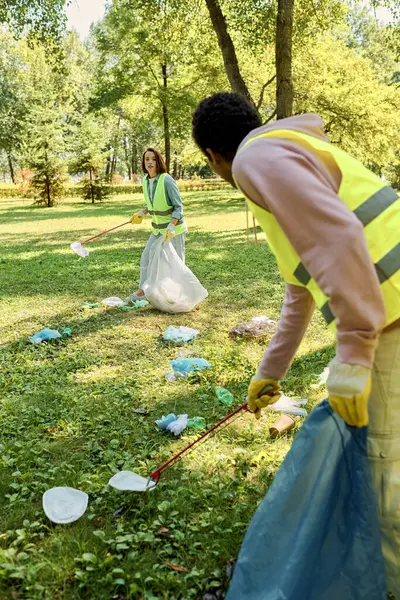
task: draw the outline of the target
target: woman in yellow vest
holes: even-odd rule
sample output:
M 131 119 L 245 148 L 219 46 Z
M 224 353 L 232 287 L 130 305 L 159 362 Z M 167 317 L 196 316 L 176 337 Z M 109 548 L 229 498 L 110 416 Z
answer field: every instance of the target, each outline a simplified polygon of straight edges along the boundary
M 178 188 L 175 181 L 167 172 L 165 163 L 160 153 L 155 148 L 147 148 L 142 157 L 142 169 L 145 174 L 143 181 L 143 190 L 146 206 L 141 210 L 133 214 L 131 218 L 131 224 L 140 224 L 146 214 L 151 215 L 152 223 L 152 231 L 141 257 L 140 266 L 140 278 L 139 287 L 136 292 L 131 295 L 126 299 L 133 302 L 144 297 L 144 293 L 142 287 L 147 278 L 147 272 L 149 264 L 150 250 L 153 244 L 158 240 L 160 236 L 164 236 L 164 241 L 172 244 L 181 260 L 185 263 L 185 240 L 187 228 L 183 218 L 183 207 Z
M 400 197 L 394 189 L 328 140 L 324 133 L 322 120 L 316 115 L 300 115 L 263 126 L 256 110 L 237 94 L 219 93 L 202 101 L 193 116 L 193 137 L 208 159 L 213 170 L 243 192 L 248 205 L 264 231 L 286 284 L 285 298 L 278 327 L 249 386 L 247 402 L 258 418 L 263 407 L 276 400 L 279 389 L 279 380 L 283 379 L 303 337 L 315 307 L 319 308 L 328 326 L 336 332 L 336 357 L 330 362 L 327 388 L 331 407 L 351 426 L 362 427 L 368 425 L 368 450 L 375 488 L 378 496 L 383 550 L 390 590 L 400 598 Z

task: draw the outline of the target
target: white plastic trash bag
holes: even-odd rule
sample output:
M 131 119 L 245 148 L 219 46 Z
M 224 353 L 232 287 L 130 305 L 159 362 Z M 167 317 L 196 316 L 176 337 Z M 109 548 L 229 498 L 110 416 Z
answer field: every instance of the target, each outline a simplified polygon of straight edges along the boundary
M 150 250 L 148 273 L 148 277 L 142 287 L 147 299 L 155 308 L 168 313 L 183 313 L 191 311 L 204 299 L 208 296 L 208 292 L 201 284 L 197 278 L 179 257 L 172 244 L 164 242 L 164 236 L 160 235 L 158 240 L 154 243 Z

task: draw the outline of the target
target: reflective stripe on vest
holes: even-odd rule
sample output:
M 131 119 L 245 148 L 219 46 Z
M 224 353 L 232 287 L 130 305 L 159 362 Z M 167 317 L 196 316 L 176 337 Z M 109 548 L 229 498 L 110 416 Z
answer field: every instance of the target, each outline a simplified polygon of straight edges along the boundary
M 171 221 L 171 216 L 173 209 L 168 203 L 165 188 L 165 181 L 166 173 L 161 173 L 158 178 L 156 184 L 153 197 L 153 202 L 151 202 L 148 192 L 148 175 L 145 175 L 143 182 L 143 191 L 148 211 L 152 218 L 152 233 L 156 235 L 160 234 L 162 230 L 166 229 Z M 174 230 L 176 235 L 178 235 L 186 231 L 186 226 L 181 218 L 175 226 Z
M 243 147 L 257 139 L 268 137 L 276 137 L 290 139 L 315 152 L 321 151 L 330 153 L 341 171 L 342 179 L 338 194 L 340 198 L 362 223 L 368 247 L 380 282 L 386 310 L 386 326 L 400 318 L 400 197 L 393 188 L 387 185 L 355 159 L 329 143 L 305 134 L 288 130 L 273 130 L 267 133 L 259 135 L 247 141 Z M 330 306 L 328 297 L 322 292 L 305 267 L 288 239 L 273 215 L 247 198 L 247 203 L 266 234 L 268 242 L 276 257 L 281 273 L 287 282 L 307 287 L 330 328 L 335 330 L 335 319 Z

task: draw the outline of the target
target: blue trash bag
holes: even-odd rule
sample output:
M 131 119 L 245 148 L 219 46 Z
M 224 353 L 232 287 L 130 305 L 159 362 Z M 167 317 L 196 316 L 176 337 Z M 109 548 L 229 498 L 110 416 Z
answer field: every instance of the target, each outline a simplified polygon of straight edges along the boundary
M 297 434 L 291 447 L 269 490 L 254 515 L 243 542 L 226 600 L 386 600 L 386 584 L 376 505 L 366 451 L 367 428 L 359 429 L 347 426 L 325 400 L 314 409 Z

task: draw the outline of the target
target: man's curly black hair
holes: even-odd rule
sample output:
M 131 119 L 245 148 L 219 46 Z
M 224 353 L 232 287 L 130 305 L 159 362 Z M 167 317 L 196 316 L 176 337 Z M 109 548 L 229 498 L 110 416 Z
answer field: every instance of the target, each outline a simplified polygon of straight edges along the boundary
M 193 116 L 192 123 L 192 134 L 195 142 L 207 156 L 206 147 L 218 153 L 227 161 L 232 161 L 240 144 L 248 133 L 262 124 L 260 116 L 254 107 L 241 95 L 235 93 L 219 92 L 205 99 L 199 104 Z

